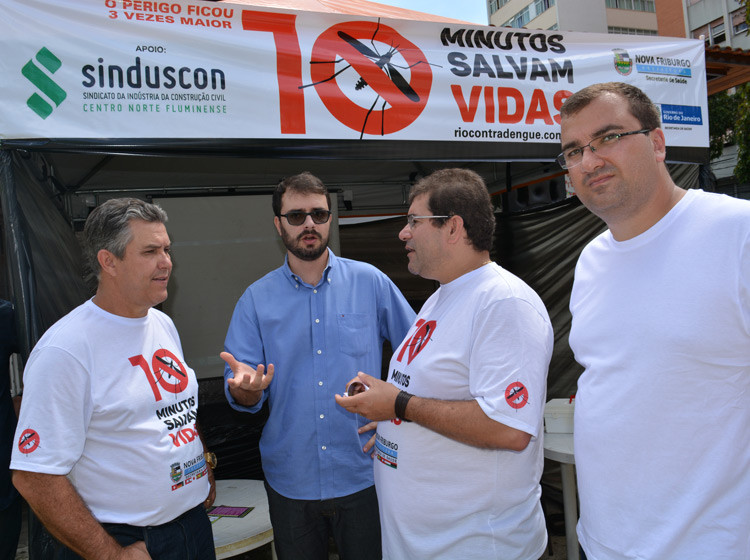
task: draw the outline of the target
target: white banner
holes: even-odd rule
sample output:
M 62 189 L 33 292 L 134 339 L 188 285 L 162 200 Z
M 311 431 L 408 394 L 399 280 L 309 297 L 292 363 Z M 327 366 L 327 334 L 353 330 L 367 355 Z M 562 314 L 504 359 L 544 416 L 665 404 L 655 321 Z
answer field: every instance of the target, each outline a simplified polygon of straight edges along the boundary
M 0 139 L 222 138 L 227 139 L 317 139 L 559 143 L 559 107 L 571 93 L 595 82 L 626 81 L 644 89 L 661 108 L 663 124 L 669 146 L 708 147 L 706 78 L 703 41 L 671 38 L 577 33 L 473 26 L 279 10 L 228 3 L 128 0 L 2 0 L 0 7 Z

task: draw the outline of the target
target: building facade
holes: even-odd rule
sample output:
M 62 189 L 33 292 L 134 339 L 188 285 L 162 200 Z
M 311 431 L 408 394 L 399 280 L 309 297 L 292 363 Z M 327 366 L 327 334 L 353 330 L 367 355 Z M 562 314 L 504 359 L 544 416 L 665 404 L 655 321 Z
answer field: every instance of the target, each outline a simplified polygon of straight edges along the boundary
M 735 49 L 750 49 L 750 38 L 747 33 L 748 27 L 745 18 L 745 7 L 743 2 L 736 0 L 684 0 L 676 3 L 682 4 L 684 23 L 684 31 L 682 35 L 673 35 L 694 38 L 703 37 L 707 46 L 729 47 Z
M 489 0 L 490 24 L 498 26 L 523 27 L 536 29 L 647 35 L 657 35 L 656 0 Z
M 704 37 L 707 46 L 715 46 L 750 49 L 750 38 L 745 20 L 745 6 L 742 0 L 554 0 L 553 0 L 487 0 L 491 25 L 536 29 L 588 32 L 668 36 L 694 38 Z

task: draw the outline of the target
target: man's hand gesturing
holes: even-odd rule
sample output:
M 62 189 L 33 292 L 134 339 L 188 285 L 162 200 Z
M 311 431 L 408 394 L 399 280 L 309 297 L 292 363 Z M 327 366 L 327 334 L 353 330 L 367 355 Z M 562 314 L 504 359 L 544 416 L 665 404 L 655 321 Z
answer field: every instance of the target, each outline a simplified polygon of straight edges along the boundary
M 274 371 L 274 365 L 270 363 L 266 374 L 266 367 L 262 364 L 258 364 L 257 370 L 242 362 L 237 361 L 231 353 L 223 352 L 219 355 L 229 366 L 234 375 L 233 378 L 228 378 L 227 383 L 230 392 L 238 404 L 245 406 L 253 406 L 261 399 L 263 391 L 268 387 L 273 377 Z

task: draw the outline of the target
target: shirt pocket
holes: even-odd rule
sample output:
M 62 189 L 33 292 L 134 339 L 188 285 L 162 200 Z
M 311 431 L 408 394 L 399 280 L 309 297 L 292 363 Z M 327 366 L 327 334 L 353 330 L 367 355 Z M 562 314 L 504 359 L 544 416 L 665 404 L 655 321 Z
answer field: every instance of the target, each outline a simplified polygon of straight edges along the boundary
M 355 357 L 360 357 L 371 351 L 372 331 L 374 327 L 375 320 L 372 314 L 364 313 L 337 314 L 340 345 L 340 351 L 345 354 Z

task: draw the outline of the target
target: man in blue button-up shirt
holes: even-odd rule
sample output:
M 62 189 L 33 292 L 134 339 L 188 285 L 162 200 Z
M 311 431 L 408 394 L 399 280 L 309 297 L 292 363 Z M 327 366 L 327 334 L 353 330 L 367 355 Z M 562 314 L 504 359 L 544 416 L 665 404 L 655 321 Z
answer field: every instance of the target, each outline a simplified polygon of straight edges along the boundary
M 368 264 L 337 257 L 327 248 L 330 228 L 330 197 L 322 182 L 308 172 L 284 179 L 273 194 L 274 223 L 288 251 L 284 265 L 252 284 L 237 303 L 225 341 L 225 392 L 233 409 L 257 413 L 268 398 L 270 414 L 259 443 L 278 558 L 295 560 L 328 558 L 328 540 L 333 536 L 342 560 L 381 559 L 380 525 L 370 453 L 374 424 L 337 406 L 333 395 L 343 392 L 348 381 L 360 371 L 381 371 L 382 343 L 387 338 L 395 349 L 402 340 L 416 315 L 393 283 L 380 271 Z

